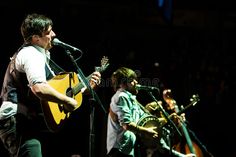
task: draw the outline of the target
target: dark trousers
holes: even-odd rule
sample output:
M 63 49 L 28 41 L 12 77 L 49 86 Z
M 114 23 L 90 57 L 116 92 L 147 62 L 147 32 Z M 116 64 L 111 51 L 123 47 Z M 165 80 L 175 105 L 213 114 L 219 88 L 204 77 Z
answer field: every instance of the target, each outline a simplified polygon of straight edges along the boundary
M 131 157 L 133 156 L 129 155 L 124 154 L 117 149 L 116 148 L 112 148 L 108 155 L 108 157 Z
M 18 124 L 17 118 L 14 116 L 4 120 L 0 120 L 0 138 L 5 148 L 8 150 L 9 154 L 10 157 L 42 157 L 41 146 L 40 142 L 36 139 L 29 136 L 23 136 L 27 134 L 22 134 L 22 129 L 25 130 L 28 128 L 23 127 L 22 126 L 20 130 L 17 126 Z

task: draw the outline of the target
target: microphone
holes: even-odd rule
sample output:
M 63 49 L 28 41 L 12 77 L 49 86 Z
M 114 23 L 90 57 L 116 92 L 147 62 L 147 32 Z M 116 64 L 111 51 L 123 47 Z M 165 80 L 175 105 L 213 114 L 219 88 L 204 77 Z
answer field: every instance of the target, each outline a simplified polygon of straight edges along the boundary
M 138 84 L 134 87 L 138 90 L 158 90 L 159 92 L 159 88 L 150 86 L 146 86 Z
M 81 50 L 75 47 L 65 43 L 56 38 L 55 37 L 52 41 L 52 44 L 55 45 L 60 46 L 66 49 L 70 49 L 74 51 L 78 51 L 83 52 Z

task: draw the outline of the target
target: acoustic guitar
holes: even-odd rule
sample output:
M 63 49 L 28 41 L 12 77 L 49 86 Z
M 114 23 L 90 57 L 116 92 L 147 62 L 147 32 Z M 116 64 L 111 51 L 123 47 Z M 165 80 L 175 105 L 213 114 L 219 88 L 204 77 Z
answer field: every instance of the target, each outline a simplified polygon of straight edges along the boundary
M 57 75 L 47 82 L 50 85 L 59 92 L 75 99 L 78 103 L 76 109 L 80 107 L 82 103 L 82 94 L 81 90 L 84 86 L 82 82 L 79 81 L 78 75 L 74 72 L 67 72 L 69 73 L 64 73 Z M 57 132 L 63 126 L 65 122 L 70 116 L 71 112 L 69 112 L 65 109 L 63 104 L 59 104 L 51 101 L 46 101 L 42 100 L 41 103 L 42 109 L 44 116 L 46 124 L 49 130 L 53 132 Z M 100 67 L 96 67 L 96 71 L 101 72 L 102 72 L 109 66 L 108 59 L 105 55 L 101 60 L 101 65 Z M 91 78 L 92 74 L 91 74 L 87 77 L 88 81 Z

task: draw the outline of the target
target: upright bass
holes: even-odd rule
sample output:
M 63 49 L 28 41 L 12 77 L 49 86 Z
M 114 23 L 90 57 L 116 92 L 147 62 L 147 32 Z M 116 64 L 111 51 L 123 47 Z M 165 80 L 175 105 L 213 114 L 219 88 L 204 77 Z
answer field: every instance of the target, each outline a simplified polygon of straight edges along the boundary
M 192 96 L 190 104 L 185 107 L 184 109 L 180 110 L 175 100 L 172 98 L 170 89 L 167 89 L 163 91 L 163 98 L 167 104 L 167 106 L 168 110 L 169 110 L 176 113 L 177 115 L 181 115 L 182 113 L 182 116 L 180 116 L 180 120 L 178 122 L 179 129 L 181 130 L 184 139 L 177 140 L 172 148 L 182 153 L 186 154 L 191 153 L 196 154 L 196 157 L 204 157 L 203 154 L 202 150 L 200 148 L 191 138 L 189 134 L 188 130 L 186 126 L 185 119 L 184 111 L 188 108 L 195 105 L 199 100 L 199 99 L 198 95 L 194 95 Z

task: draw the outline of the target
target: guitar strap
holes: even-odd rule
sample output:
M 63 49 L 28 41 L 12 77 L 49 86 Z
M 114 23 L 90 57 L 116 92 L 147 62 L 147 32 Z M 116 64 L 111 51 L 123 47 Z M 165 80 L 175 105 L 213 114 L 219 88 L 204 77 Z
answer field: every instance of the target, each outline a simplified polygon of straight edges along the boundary
M 109 108 L 109 112 L 111 119 L 115 122 L 119 121 L 118 120 L 118 118 L 117 114 L 114 113 L 111 109 L 112 108 Z
M 109 113 L 111 117 L 111 119 L 115 122 L 119 121 L 118 120 L 118 118 L 117 114 L 112 111 L 110 107 L 109 109 Z M 141 109 L 146 113 L 150 115 L 151 115 L 149 111 L 143 107 L 141 103 L 136 100 L 135 101 L 138 106 L 140 106 Z M 134 100 L 130 98 L 132 102 Z
M 50 58 L 49 61 L 49 65 L 51 68 L 55 73 L 56 74 L 58 74 L 64 72 L 66 71 L 61 67 L 54 61 Z

